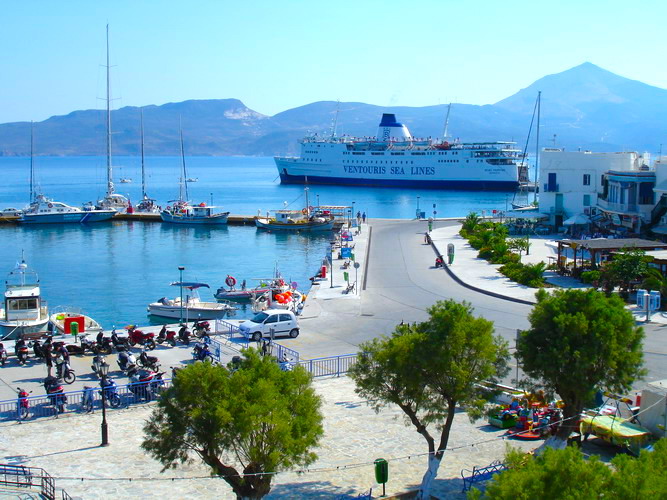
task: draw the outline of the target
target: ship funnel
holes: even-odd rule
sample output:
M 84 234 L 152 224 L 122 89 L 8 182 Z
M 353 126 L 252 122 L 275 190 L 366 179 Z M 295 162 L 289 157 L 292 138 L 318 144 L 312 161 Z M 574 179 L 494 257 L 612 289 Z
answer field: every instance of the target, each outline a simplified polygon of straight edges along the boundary
M 377 139 L 381 141 L 402 141 L 411 140 L 412 138 L 407 127 L 396 121 L 395 114 L 384 113 L 382 117 L 378 130 Z

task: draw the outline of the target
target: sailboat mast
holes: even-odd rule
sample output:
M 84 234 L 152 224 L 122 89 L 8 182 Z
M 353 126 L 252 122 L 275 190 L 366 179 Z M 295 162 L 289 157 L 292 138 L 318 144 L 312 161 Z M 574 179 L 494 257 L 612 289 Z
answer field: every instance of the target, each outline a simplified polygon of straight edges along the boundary
M 182 163 L 182 176 L 180 186 L 180 194 L 179 194 L 181 201 L 188 201 L 189 197 L 187 184 L 186 161 L 185 163 L 184 146 L 183 139 L 182 126 L 180 126 L 180 144 Z M 185 200 L 183 197 L 183 190 L 185 195 Z
M 310 216 L 310 208 L 308 194 L 309 188 L 307 187 L 304 188 L 305 192 L 306 211 L 306 212 L 308 219 Z
M 339 112 L 340 105 L 340 101 L 337 101 L 337 106 L 336 111 L 332 125 L 331 138 L 335 138 L 337 129 L 337 123 Z
M 143 112 L 143 107 L 141 110 L 141 122 L 140 120 L 141 126 L 141 174 L 142 192 L 143 200 L 147 198 L 145 183 L 145 174 L 144 151 L 144 135 Z
M 540 127 L 540 122 L 541 100 L 541 91 L 538 91 L 537 104 L 537 117 L 536 140 L 536 148 L 535 171 L 535 186 L 533 200 L 535 203 L 537 200 L 538 173 L 539 171 L 539 149 Z
M 450 102 L 448 106 L 445 123 L 444 126 L 443 137 L 443 141 L 445 141 L 448 136 L 448 125 L 450 114 L 452 103 Z
M 110 195 L 114 193 L 114 189 L 112 173 L 111 151 L 112 147 L 111 138 L 111 108 L 110 85 L 110 67 L 109 44 L 109 26 L 107 23 L 106 28 L 106 99 L 107 149 L 107 180 L 108 184 L 107 189 L 107 194 Z
M 30 163 L 30 194 L 29 203 L 32 203 L 34 200 L 34 128 L 33 121 L 31 121 L 31 128 Z

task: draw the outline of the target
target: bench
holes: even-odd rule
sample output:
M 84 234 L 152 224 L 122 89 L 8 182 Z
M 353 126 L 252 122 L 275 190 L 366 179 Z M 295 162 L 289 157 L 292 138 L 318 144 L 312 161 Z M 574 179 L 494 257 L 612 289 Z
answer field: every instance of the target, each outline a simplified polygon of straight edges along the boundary
M 32 480 L 33 478 L 29 468 L 22 466 L 17 466 L 4 464 L 0 464 L 0 484 L 29 488 L 33 484 Z
M 492 478 L 496 474 L 501 472 L 507 469 L 506 465 L 498 461 L 493 461 L 490 465 L 483 467 L 473 467 L 472 471 L 464 468 L 461 472 L 463 483 L 463 487 L 462 491 L 465 492 L 471 489 L 474 484 L 486 481 Z M 471 475 L 466 475 L 467 472 Z

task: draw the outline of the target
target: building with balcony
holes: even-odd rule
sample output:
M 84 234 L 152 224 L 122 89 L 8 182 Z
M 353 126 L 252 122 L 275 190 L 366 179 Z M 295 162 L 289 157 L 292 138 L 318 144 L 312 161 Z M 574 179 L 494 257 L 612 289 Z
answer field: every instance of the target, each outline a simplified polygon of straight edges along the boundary
M 637 234 L 641 233 L 642 227 L 651 223 L 651 216 L 655 203 L 655 195 L 654 190 L 656 183 L 656 173 L 646 165 L 641 165 L 639 171 L 617 171 L 611 170 L 602 176 L 602 193 L 598 194 L 598 202 L 597 207 L 608 223 L 617 232 L 625 232 Z
M 545 148 L 540 154 L 539 184 L 540 188 L 539 207 L 540 212 L 550 215 L 550 224 L 558 228 L 569 218 L 581 214 L 598 217 L 598 197 L 604 197 L 605 207 L 609 207 L 604 189 L 605 181 L 608 187 L 610 182 L 605 175 L 614 171 L 618 176 L 624 173 L 643 172 L 649 156 L 642 156 L 635 152 L 595 153 L 588 151 L 567 152 L 560 149 Z M 632 204 L 636 205 L 647 197 L 646 193 L 635 190 Z M 630 199 L 629 191 L 624 193 L 623 203 Z M 620 192 L 619 199 L 610 203 L 621 203 Z M 611 185 L 616 186 L 616 181 L 611 181 Z

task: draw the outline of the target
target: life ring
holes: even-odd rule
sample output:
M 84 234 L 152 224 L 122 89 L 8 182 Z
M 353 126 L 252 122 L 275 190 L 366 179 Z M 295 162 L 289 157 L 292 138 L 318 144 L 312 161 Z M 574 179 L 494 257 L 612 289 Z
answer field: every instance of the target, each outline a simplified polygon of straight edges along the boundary
M 53 208 L 53 204 L 52 203 L 48 203 L 48 208 Z
M 228 274 L 224 282 L 228 285 L 226 286 L 233 287 L 237 282 L 237 281 L 233 276 L 229 275 Z

